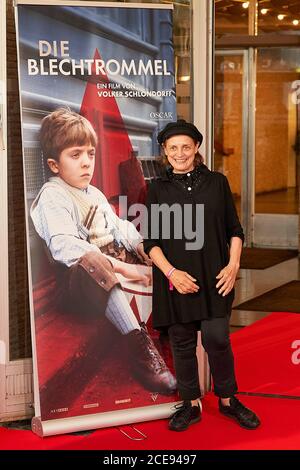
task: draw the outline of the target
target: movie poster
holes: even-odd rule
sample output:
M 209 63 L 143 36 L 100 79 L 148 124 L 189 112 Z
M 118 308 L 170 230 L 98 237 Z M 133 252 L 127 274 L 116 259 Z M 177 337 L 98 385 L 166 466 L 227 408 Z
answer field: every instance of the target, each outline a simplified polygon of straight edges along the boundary
M 176 104 L 174 80 L 174 55 L 172 41 L 172 8 L 165 5 L 110 4 L 90 2 L 35 2 L 18 1 L 16 9 L 25 191 L 27 211 L 27 230 L 32 326 L 35 373 L 35 413 L 42 421 L 173 403 L 178 400 L 168 340 L 151 328 L 152 267 L 146 264 L 137 251 L 141 237 L 132 207 L 145 201 L 148 184 L 160 175 L 156 159 L 159 153 L 156 137 L 161 128 L 176 118 Z M 86 118 L 96 133 L 97 140 L 86 142 L 80 134 L 78 143 L 68 127 L 58 143 L 54 128 L 58 121 L 51 120 L 49 134 L 41 136 L 41 121 L 52 112 L 58 117 L 61 108 Z M 88 186 L 93 186 L 93 198 L 87 199 L 89 189 L 72 185 L 59 157 L 70 147 L 85 147 L 92 146 L 95 153 L 93 167 L 87 162 L 84 177 L 91 178 Z M 86 257 L 86 252 L 98 257 L 99 250 L 105 260 L 103 266 L 93 265 L 93 258 Z M 125 296 L 110 303 L 112 289 L 117 286 Z M 133 315 L 139 328 L 130 320 L 122 324 L 124 311 Z M 89 252 L 92 236 L 102 241 Z M 71 170 L 75 177 L 78 156 L 74 155 Z M 155 356 L 156 363 L 149 364 L 150 356 Z M 115 275 L 106 274 L 111 265 Z M 48 149 L 42 151 L 41 138 Z M 107 262 L 113 256 L 116 264 Z M 51 154 L 56 148 L 59 156 Z M 68 119 L 62 112 L 61 119 Z

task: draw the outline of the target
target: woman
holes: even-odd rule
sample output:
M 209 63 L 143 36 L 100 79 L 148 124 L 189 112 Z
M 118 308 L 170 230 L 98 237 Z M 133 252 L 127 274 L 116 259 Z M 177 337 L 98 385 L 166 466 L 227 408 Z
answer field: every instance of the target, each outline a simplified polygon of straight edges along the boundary
M 237 387 L 234 370 L 234 363 L 229 334 L 229 322 L 234 294 L 234 284 L 238 271 L 244 235 L 236 211 L 228 182 L 225 176 L 220 173 L 210 171 L 204 164 L 198 151 L 203 139 L 202 135 L 194 125 L 182 120 L 167 125 L 158 135 L 158 142 L 162 146 L 166 171 L 164 176 L 150 185 L 147 198 L 149 239 L 144 240 L 144 249 L 153 262 L 153 324 L 155 328 L 168 330 L 173 356 L 179 394 L 183 403 L 170 420 L 169 429 L 181 432 L 201 419 L 201 408 L 198 369 L 196 351 L 198 330 L 201 330 L 202 344 L 207 353 L 214 384 L 214 392 L 219 398 L 219 409 L 221 413 L 236 420 L 243 428 L 256 429 L 260 423 L 259 418 L 236 398 Z M 199 226 L 203 232 L 203 244 L 199 248 L 199 240 L 191 243 L 190 234 L 194 233 L 199 239 Z M 162 204 L 162 216 L 157 216 L 160 212 L 156 210 Z M 154 229 L 158 230 L 158 235 L 153 235 Z M 170 230 L 165 228 L 168 221 Z M 168 215 L 165 207 L 170 208 Z M 179 237 L 181 227 L 183 235 Z

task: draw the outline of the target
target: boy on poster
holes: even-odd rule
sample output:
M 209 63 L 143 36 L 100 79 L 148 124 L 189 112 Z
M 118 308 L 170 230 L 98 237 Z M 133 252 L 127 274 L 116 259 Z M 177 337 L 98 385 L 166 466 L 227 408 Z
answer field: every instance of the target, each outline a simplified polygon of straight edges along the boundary
M 82 116 L 66 108 L 59 108 L 43 119 L 40 134 L 40 138 L 44 161 L 50 169 L 53 175 L 43 186 L 31 206 L 30 215 L 37 233 L 45 242 L 52 259 L 58 268 L 60 288 L 63 292 L 64 302 L 70 309 L 84 312 L 95 311 L 100 315 L 104 315 L 126 339 L 128 344 L 133 375 L 147 390 L 167 395 L 172 394 L 176 389 L 176 381 L 163 360 L 150 337 L 144 324 L 140 324 L 133 312 L 123 291 L 116 273 L 121 274 L 132 281 L 148 285 L 151 281 L 151 271 L 148 258 L 143 249 L 142 238 L 133 224 L 116 216 L 103 193 L 90 184 L 94 171 L 97 136 L 90 122 Z

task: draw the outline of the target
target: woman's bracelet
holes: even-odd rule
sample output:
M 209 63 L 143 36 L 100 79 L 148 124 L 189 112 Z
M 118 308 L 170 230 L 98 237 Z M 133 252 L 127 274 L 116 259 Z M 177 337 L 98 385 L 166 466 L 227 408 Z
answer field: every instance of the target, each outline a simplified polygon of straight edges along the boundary
M 166 273 L 166 277 L 169 279 L 172 274 L 176 269 L 177 268 L 173 267 Z
M 172 274 L 176 269 L 177 268 L 173 267 L 167 272 L 166 276 L 169 280 L 169 290 L 173 290 L 173 285 L 171 281 L 170 282 L 170 277 Z

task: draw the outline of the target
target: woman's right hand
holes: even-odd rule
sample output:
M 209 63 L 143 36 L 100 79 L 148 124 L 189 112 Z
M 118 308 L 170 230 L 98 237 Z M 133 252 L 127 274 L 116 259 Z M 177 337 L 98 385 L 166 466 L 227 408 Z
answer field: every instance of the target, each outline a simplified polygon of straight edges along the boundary
M 194 293 L 198 292 L 199 288 L 199 286 L 194 282 L 198 281 L 186 272 L 177 269 L 173 271 L 173 272 L 169 278 L 170 281 L 179 293 L 183 294 Z

